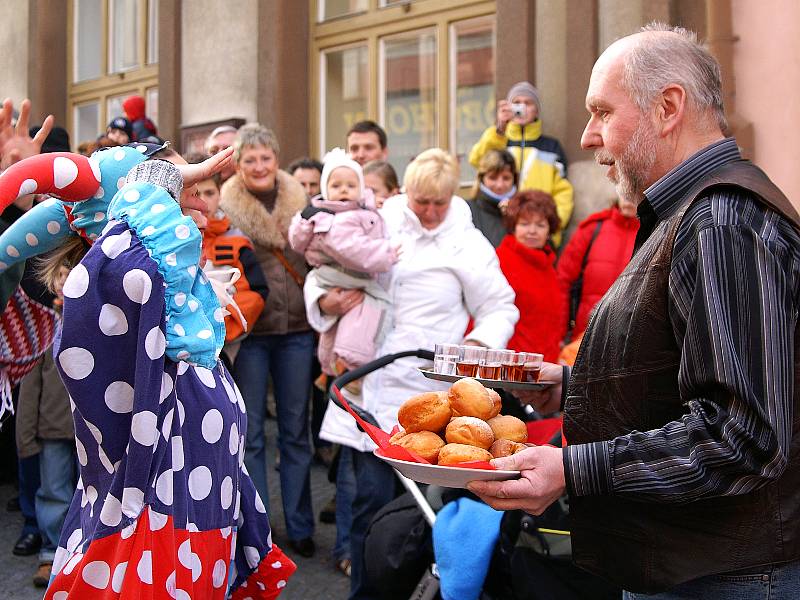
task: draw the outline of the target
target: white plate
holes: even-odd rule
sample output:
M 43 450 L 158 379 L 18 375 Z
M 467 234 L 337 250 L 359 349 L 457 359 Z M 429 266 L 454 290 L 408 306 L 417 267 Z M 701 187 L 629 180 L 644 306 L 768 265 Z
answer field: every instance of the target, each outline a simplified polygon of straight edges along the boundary
M 500 481 L 512 479 L 517 479 L 521 476 L 519 471 L 474 469 L 468 468 L 434 465 L 410 462 L 382 456 L 375 449 L 374 453 L 379 459 L 384 460 L 406 477 L 420 483 L 433 484 L 453 488 L 465 488 L 470 481 Z
M 513 390 L 540 390 L 559 383 L 554 381 L 528 382 L 519 382 L 489 379 L 474 377 L 475 379 L 487 388 Z M 436 373 L 429 369 L 418 368 L 425 377 L 430 379 L 452 383 L 464 378 L 466 376 Z

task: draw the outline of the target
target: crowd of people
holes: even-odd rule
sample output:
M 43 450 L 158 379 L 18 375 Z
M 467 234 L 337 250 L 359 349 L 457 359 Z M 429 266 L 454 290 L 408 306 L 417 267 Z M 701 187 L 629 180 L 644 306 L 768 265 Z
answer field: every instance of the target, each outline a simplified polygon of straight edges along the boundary
M 586 103 L 592 115 L 581 144 L 612 170 L 619 194 L 616 204 L 589 216 L 565 239 L 574 201 L 565 152 L 558 140 L 544 135 L 539 91 L 529 82 L 516 83 L 497 105 L 496 121 L 476 142 L 468 158 L 478 171 L 470 198 L 462 199 L 457 158 L 439 148 L 424 149 L 410 162 L 400 182 L 390 160 L 391 140 L 375 121 L 352 125 L 342 144 L 320 158 L 283 156 L 275 133 L 260 124 L 217 128 L 207 137 L 205 155 L 182 157 L 160 139 L 140 97 L 130 97 L 99 139 L 79 146 L 90 159 L 64 180 L 64 154 L 47 163 L 30 158 L 70 148 L 50 119 L 29 132 L 27 102 L 13 126 L 9 100 L 0 118 L 0 140 L 6 188 L 16 190 L 3 214 L 0 268 L 4 303 L 37 303 L 57 338 L 54 350 L 35 352 L 7 383 L 14 388 L 20 508 L 26 520 L 13 553 L 40 555 L 34 582 L 54 593 L 109 586 L 116 591 L 153 583 L 209 597 L 258 585 L 277 595 L 294 566 L 269 537 L 269 497 L 265 424 L 269 393 L 274 396 L 280 489 L 289 553 L 310 558 L 316 551 L 309 470 L 315 458 L 328 463 L 334 484 L 325 517 L 337 525 L 332 565 L 350 579 L 352 599 L 381 598 L 381 589 L 366 571 L 365 537 L 374 515 L 397 496 L 393 469 L 373 454 L 374 443 L 325 395 L 333 378 L 386 354 L 450 343 L 542 353 L 551 379 L 564 382 L 547 393 L 503 400 L 533 402 L 543 415 L 564 411 L 567 448 L 530 449 L 496 464 L 524 471 L 518 482 L 471 484 L 470 489 L 492 507 L 538 513 L 567 491 L 575 498 L 575 558 L 588 570 L 616 578 L 624 589 L 655 591 L 715 572 L 706 560 L 654 576 L 650 554 L 630 561 L 640 547 L 613 527 L 643 527 L 655 539 L 678 525 L 664 498 L 684 502 L 764 488 L 764 529 L 782 525 L 781 498 L 776 465 L 786 463 L 792 411 L 729 401 L 727 393 L 763 399 L 749 384 L 757 380 L 774 391 L 791 390 L 792 366 L 776 361 L 743 364 L 741 327 L 763 325 L 764 340 L 778 334 L 773 326 L 736 307 L 723 274 L 701 262 L 709 253 L 763 275 L 778 269 L 756 249 L 757 264 L 748 262 L 743 233 L 738 221 L 694 183 L 709 171 L 687 159 L 696 153 L 713 164 L 737 163 L 735 144 L 721 138 L 725 120 L 670 80 L 662 87 L 652 121 L 614 125 L 641 106 L 618 69 L 645 45 L 661 43 L 695 61 L 707 60 L 685 33 L 651 29 L 612 45 L 595 65 Z M 369 411 L 387 432 L 397 424 L 397 409 L 411 394 L 446 387 L 418 376 L 423 359 L 406 359 L 371 373 L 341 390 L 347 399 Z M 749 207 L 736 214 L 752 216 L 761 239 L 781 247 L 787 268 L 797 268 L 797 247 L 776 242 L 797 232 Z M 729 191 L 733 185 L 755 190 L 774 209 L 789 214 L 779 195 L 748 171 L 722 178 L 731 202 L 752 202 Z M 691 505 L 691 515 L 736 532 L 726 503 L 704 500 Z M 735 296 L 761 305 L 779 292 L 797 300 L 776 275 L 778 290 L 748 289 Z M 732 545 L 722 563 L 728 571 L 751 566 Z M 745 414 L 752 437 L 725 434 L 738 413 Z M 657 186 L 677 173 L 690 179 L 676 196 Z M 748 466 L 743 475 L 724 468 L 709 484 L 703 473 L 720 463 Z M 682 221 L 667 204 L 696 197 Z M 156 555 L 176 544 L 178 563 L 157 564 Z M 692 413 L 676 413 L 673 399 L 689 393 Z M 660 549 L 673 565 L 681 565 L 678 547 Z M 620 493 L 615 503 L 584 500 Z M 44 184 L 35 170 L 56 172 Z M 782 562 L 765 548 L 762 561 Z M 781 320 L 790 338 L 796 321 Z M 695 454 L 692 439 L 711 448 Z M 793 347 L 788 336 L 773 347 Z M 720 553 L 703 541 L 708 556 Z M 692 475 L 675 477 L 678 466 Z
M 469 158 L 479 167 L 473 198 L 460 198 L 458 161 L 436 147 L 420 153 L 408 167 L 401 183 L 389 161 L 390 141 L 382 127 L 371 121 L 357 122 L 346 135 L 343 149 L 335 148 L 320 161 L 306 156 L 294 160 L 284 172 L 279 143 L 273 132 L 259 124 L 214 129 L 205 142 L 206 154 L 186 157 L 193 165 L 232 147 L 232 159 L 215 173 L 195 183 L 194 193 L 205 205 L 191 215 L 202 236 L 200 263 L 209 278 L 222 283 L 226 333 L 221 357 L 241 392 L 249 424 L 244 443 L 244 464 L 260 497 L 269 505 L 265 437 L 268 389 L 274 396 L 282 507 L 291 551 L 307 558 L 316 552 L 309 472 L 314 458 L 328 463 L 335 486 L 323 516 L 336 523 L 337 533 L 332 559 L 336 569 L 351 577 L 354 597 L 373 595 L 363 575 L 364 535 L 374 513 L 395 496 L 393 471 L 371 454 L 372 442 L 357 430 L 351 417 L 326 400 L 327 387 L 334 377 L 384 354 L 449 341 L 540 352 L 556 361 L 567 329 L 569 279 L 560 279 L 555 267 L 560 232 L 572 212 L 572 189 L 566 177 L 566 159 L 559 141 L 542 135 L 538 90 L 525 81 L 513 87 L 497 108 L 497 124 L 478 141 Z M 22 383 L 17 415 L 21 507 L 27 522 L 13 551 L 18 554 L 40 553 L 40 566 L 34 578 L 37 585 L 48 584 L 62 526 L 78 479 L 69 401 L 50 354 L 46 354 Z M 373 412 L 388 431 L 395 424 L 397 408 L 407 396 L 431 386 L 416 376 L 409 360 L 349 385 L 344 392 Z M 84 155 L 133 143 L 151 145 L 164 161 L 173 153 L 144 114 L 140 97 L 125 101 L 125 116 L 116 116 L 98 139 L 78 145 Z M 632 248 L 622 243 L 607 260 L 623 267 Z M 48 126 L 42 151 L 69 151 L 69 142 L 49 148 L 54 130 Z M 62 285 L 52 285 L 56 298 L 34 296 L 46 305 L 59 306 Z M 29 483 L 30 457 L 38 457 L 39 473 Z M 73 257 L 62 259 L 63 278 L 78 263 Z M 511 116 L 511 105 L 525 105 L 523 113 Z M 593 281 L 586 286 L 596 300 L 600 296 Z M 48 421 L 59 418 L 58 429 Z

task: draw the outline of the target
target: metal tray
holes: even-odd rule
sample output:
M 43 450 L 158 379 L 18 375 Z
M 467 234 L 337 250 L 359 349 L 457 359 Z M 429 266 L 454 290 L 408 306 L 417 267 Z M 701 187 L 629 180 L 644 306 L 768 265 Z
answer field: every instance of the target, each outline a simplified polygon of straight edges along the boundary
M 517 390 L 541 390 L 561 382 L 553 381 L 540 381 L 535 383 L 506 381 L 473 377 L 486 387 L 494 389 Z M 428 369 L 419 368 L 419 371 L 428 379 L 453 383 L 467 376 L 434 373 L 432 370 Z

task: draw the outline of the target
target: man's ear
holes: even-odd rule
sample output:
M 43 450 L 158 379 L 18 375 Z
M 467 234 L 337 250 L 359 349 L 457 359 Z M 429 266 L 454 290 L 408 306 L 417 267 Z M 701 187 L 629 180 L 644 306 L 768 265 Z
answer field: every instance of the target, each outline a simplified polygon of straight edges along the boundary
M 666 136 L 675 132 L 676 128 L 685 120 L 687 105 L 686 107 L 687 95 L 685 89 L 681 86 L 677 84 L 669 84 L 662 92 L 656 107 L 656 118 L 661 130 L 661 135 Z

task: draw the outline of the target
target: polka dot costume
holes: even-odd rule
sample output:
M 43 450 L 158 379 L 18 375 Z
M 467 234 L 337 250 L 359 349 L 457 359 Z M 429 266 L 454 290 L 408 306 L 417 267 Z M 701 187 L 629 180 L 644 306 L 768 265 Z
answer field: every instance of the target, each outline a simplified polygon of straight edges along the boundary
M 53 568 L 54 577 L 45 598 L 202 598 L 275 598 L 296 567 L 272 542 L 266 510 L 242 464 L 247 423 L 244 402 L 229 374 L 218 360 L 212 369 L 167 358 L 167 296 L 174 297 L 156 263 L 135 231 L 125 222 L 112 222 L 66 281 L 63 328 L 54 348 L 56 361 L 72 401 L 81 477 L 64 525 Z M 164 203 L 174 201 L 163 191 Z

